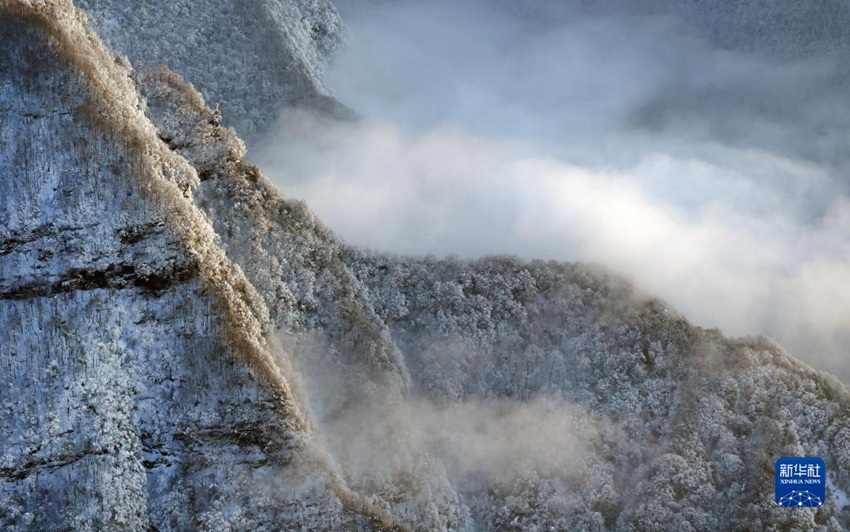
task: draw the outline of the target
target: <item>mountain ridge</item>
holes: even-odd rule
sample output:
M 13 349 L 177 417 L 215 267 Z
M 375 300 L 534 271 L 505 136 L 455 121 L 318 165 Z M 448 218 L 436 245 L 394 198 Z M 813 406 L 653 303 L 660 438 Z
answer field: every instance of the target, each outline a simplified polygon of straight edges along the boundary
M 18 283 L 24 278 L 52 278 L 47 268 L 57 269 L 58 278 L 42 291 L 7 293 L 2 297 L 4 381 L 3 403 L 2 522 L 9 528 L 157 528 L 215 527 L 226 517 L 237 526 L 270 526 L 290 520 L 332 530 L 342 523 L 381 523 L 385 516 L 348 490 L 312 442 L 288 384 L 270 355 L 275 343 L 266 337 L 267 310 L 237 266 L 227 260 L 204 217 L 186 200 L 199 182 L 195 170 L 161 142 L 143 112 L 127 64 L 111 55 L 87 28 L 81 14 L 68 2 L 37 3 L 11 2 L 2 6 L 4 95 L 9 109 L 23 108 L 19 119 L 7 112 L 2 123 L 4 175 L 12 176 L 1 195 L 20 215 L 4 223 L 4 233 L 15 230 L 18 237 L 4 238 L 3 270 L 5 282 Z M 52 227 L 76 228 L 80 236 L 68 246 L 51 249 Z M 260 493 L 276 494 L 277 508 L 264 505 Z M 274 479 L 283 473 L 294 485 L 282 486 Z M 239 497 L 239 511 L 226 510 Z

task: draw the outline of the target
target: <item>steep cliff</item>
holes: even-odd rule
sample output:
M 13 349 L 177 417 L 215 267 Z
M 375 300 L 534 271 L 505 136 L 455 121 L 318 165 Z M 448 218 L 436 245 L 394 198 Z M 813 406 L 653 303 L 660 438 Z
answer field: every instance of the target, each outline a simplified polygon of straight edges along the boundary
M 0 229 L 0 372 L 3 384 L 0 394 L 0 521 L 5 529 L 208 529 L 301 526 L 331 530 L 379 522 L 347 488 L 312 441 L 288 383 L 272 357 L 276 346 L 266 338 L 268 311 L 238 267 L 225 257 L 206 218 L 187 200 L 198 183 L 196 171 L 160 141 L 145 115 L 128 66 L 105 49 L 68 2 L 33 3 L 7 2 L 0 9 L 1 62 L 0 200 L 7 214 Z
M 86 12 L 94 28 L 107 45 L 118 53 L 129 57 L 136 67 L 167 65 L 201 90 L 209 101 L 221 104 L 226 123 L 235 127 L 244 138 L 252 139 L 274 123 L 277 109 L 285 105 L 297 105 L 333 110 L 342 108 L 332 97 L 323 80 L 324 63 L 341 42 L 341 23 L 333 5 L 324 0 L 276 0 L 224 2 L 219 0 L 195 1 L 166 1 L 140 4 L 121 0 L 81 0 L 75 3 Z

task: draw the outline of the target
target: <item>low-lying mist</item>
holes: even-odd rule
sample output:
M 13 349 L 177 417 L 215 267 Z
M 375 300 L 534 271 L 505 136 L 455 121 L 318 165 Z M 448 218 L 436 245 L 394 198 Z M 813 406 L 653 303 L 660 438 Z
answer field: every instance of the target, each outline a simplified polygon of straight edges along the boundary
M 490 496 L 502 506 L 515 504 L 544 512 L 547 507 L 556 515 L 568 516 L 587 509 L 595 502 L 617 499 L 614 480 L 635 468 L 625 466 L 621 472 L 612 455 L 632 456 L 642 451 L 642 444 L 627 436 L 623 428 L 604 414 L 554 395 L 524 399 L 470 394 L 453 402 L 440 399 L 415 386 L 402 393 L 389 387 L 376 386 L 357 372 L 322 357 L 329 347 L 322 338 L 297 339 L 283 336 L 295 370 L 289 373 L 298 382 L 299 404 L 306 409 L 315 436 L 353 489 L 379 504 L 390 504 L 392 512 L 424 529 L 493 529 L 493 523 L 480 522 L 492 510 Z M 436 362 L 432 370 L 452 372 Z
M 849 381 L 847 348 L 850 341 L 850 182 L 845 175 L 850 166 L 850 118 L 843 72 L 835 57 L 811 55 L 792 60 L 715 48 L 694 28 L 676 17 L 584 9 L 568 3 L 554 9 L 532 8 L 513 2 L 403 0 L 379 3 L 341 2 L 341 11 L 349 26 L 349 44 L 331 67 L 330 85 L 361 119 L 343 122 L 297 110 L 284 111 L 281 128 L 252 155 L 287 194 L 305 198 L 330 227 L 351 243 L 399 253 L 475 256 L 505 252 L 533 258 L 600 262 L 633 278 L 641 288 L 668 301 L 699 325 L 719 327 L 732 335 L 765 334 L 776 338 L 799 358 Z

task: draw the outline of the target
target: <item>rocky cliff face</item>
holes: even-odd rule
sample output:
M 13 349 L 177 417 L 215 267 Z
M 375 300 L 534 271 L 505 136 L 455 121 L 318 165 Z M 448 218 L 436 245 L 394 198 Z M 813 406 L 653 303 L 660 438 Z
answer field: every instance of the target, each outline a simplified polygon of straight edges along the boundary
M 245 529 L 600 530 L 850 528 L 850 397 L 840 382 L 805 367 L 766 339 L 732 340 L 695 326 L 612 274 L 577 264 L 527 263 L 504 257 L 470 262 L 392 257 L 354 249 L 335 238 L 302 202 L 284 198 L 255 167 L 243 161 L 244 145 L 192 87 L 167 68 L 133 68 L 107 51 L 68 2 L 6 2 L 0 12 L 0 199 L 9 215 L 0 225 L 0 517 L 4 529 Z M 780 511 L 772 506 L 773 461 L 781 455 L 810 455 L 824 457 L 830 472 L 830 503 L 818 509 Z
M 196 171 L 158 139 L 124 63 L 112 56 L 84 26 L 81 15 L 66 2 L 43 4 L 8 3 L 0 13 L 2 81 L 0 139 L 0 197 L 7 213 L 0 234 L 2 289 L 0 296 L 2 387 L 0 394 L 0 521 L 5 529 L 220 529 L 224 523 L 241 529 L 295 526 L 333 530 L 367 523 L 375 517 L 351 494 L 312 443 L 288 383 L 272 358 L 274 347 L 265 337 L 269 313 L 238 267 L 225 257 L 209 224 L 188 199 L 198 183 Z
M 252 139 L 275 122 L 277 109 L 284 105 L 300 105 L 331 110 L 342 108 L 332 97 L 323 80 L 324 63 L 341 42 L 341 23 L 333 5 L 324 0 L 202 1 L 170 1 L 140 4 L 118 0 L 99 1 L 81 0 L 76 4 L 85 10 L 99 36 L 117 53 L 128 56 L 136 67 L 167 65 L 201 90 L 210 102 L 220 103 L 225 114 L 225 121 L 247 139 Z

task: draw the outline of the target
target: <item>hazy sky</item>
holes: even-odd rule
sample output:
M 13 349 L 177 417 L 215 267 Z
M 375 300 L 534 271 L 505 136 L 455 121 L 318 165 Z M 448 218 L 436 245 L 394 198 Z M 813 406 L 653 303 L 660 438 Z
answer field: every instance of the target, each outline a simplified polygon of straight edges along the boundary
M 639 287 L 666 300 L 700 326 L 717 326 L 734 335 L 763 334 L 773 336 L 804 360 L 850 380 L 850 184 L 847 175 L 850 164 L 850 121 L 845 86 L 829 57 L 791 61 L 715 49 L 699 37 L 699 31 L 672 17 L 587 13 L 563 3 L 559 9 L 517 9 L 515 1 L 398 1 L 382 3 L 342 2 L 341 10 L 349 28 L 349 44 L 330 69 L 330 86 L 363 119 L 342 124 L 298 111 L 285 112 L 282 130 L 253 156 L 287 194 L 305 199 L 333 230 L 352 243 L 400 253 L 473 256 L 510 252 L 524 257 L 600 262 L 635 280 Z

